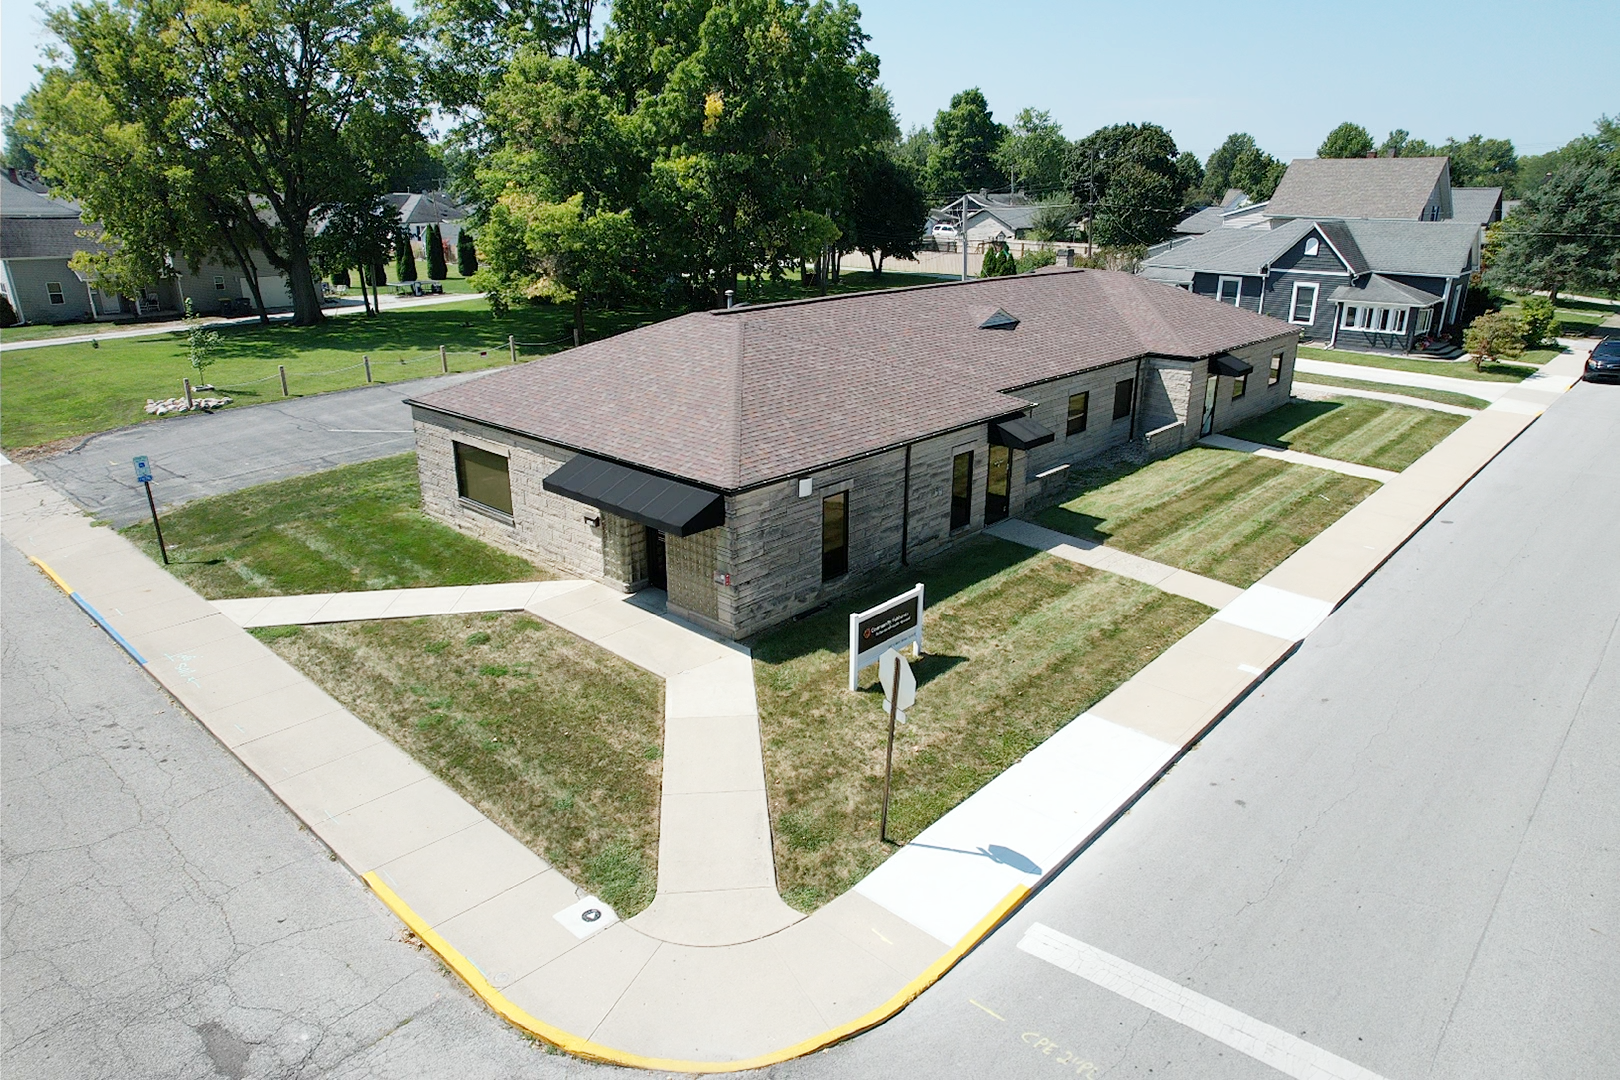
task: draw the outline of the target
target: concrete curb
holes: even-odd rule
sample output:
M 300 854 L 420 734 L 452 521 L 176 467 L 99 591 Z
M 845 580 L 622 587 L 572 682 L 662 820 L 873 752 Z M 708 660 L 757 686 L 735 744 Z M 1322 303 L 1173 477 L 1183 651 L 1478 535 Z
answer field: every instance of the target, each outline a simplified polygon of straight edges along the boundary
M 513 1003 L 487 980 L 482 972 L 429 926 L 372 871 L 361 876 L 388 908 L 498 1015 L 517 1028 L 580 1058 L 633 1068 L 703 1074 L 739 1072 L 763 1068 L 809 1054 L 862 1033 L 887 1021 L 942 977 L 1030 898 L 1033 889 L 1017 886 L 952 948 L 883 1004 L 861 1016 L 785 1048 L 741 1060 L 706 1062 L 649 1057 L 609 1047 L 561 1030 L 536 1018 Z

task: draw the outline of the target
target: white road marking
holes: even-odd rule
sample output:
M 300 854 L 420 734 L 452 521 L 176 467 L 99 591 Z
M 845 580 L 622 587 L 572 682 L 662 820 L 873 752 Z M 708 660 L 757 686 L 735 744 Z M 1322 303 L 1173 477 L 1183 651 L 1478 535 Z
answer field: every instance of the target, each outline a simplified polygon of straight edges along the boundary
M 1133 964 L 1037 923 L 1028 928 L 1017 948 L 1229 1046 L 1297 1080 L 1384 1080 L 1378 1074 Z

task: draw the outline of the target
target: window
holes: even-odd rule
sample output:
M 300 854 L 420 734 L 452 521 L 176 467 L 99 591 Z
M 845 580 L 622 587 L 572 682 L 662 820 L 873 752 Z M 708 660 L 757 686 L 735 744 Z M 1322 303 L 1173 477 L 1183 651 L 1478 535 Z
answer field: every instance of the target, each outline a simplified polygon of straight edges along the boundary
M 1314 321 L 1319 288 L 1316 284 L 1296 283 L 1293 287 L 1290 322 L 1300 325 L 1311 325 Z
M 1378 314 L 1378 331 L 1383 332 L 1389 331 L 1390 326 L 1391 309 L 1386 308 L 1380 308 Z
M 1010 511 L 1010 472 L 1011 450 L 1004 446 L 993 445 L 989 447 L 988 456 L 985 510 L 985 524 L 988 525 L 1006 519 Z
M 214 275 L 214 288 L 218 291 L 223 292 L 226 287 L 225 277 L 222 275 Z
M 1319 241 L 1317 237 L 1311 236 L 1305 240 L 1303 248 L 1303 256 L 1310 257 L 1316 256 L 1319 252 Z
M 1245 396 L 1248 376 L 1246 372 L 1245 374 L 1234 377 L 1231 397 L 1234 401 Z
M 1217 298 L 1219 302 L 1231 304 L 1238 307 L 1241 299 L 1241 278 L 1233 277 L 1220 277 L 1218 283 L 1218 291 Z
M 46 285 L 50 304 L 55 305 L 65 304 L 65 296 L 61 282 L 47 282 Z
M 1134 389 L 1134 379 L 1126 379 L 1116 383 L 1113 412 L 1113 420 L 1119 420 L 1129 417 L 1132 412 Z
M 1358 308 L 1353 306 L 1345 306 L 1343 310 L 1341 325 L 1345 328 L 1354 328 L 1358 312 Z
M 1075 435 L 1086 431 L 1089 408 L 1089 390 L 1070 396 L 1068 400 L 1066 435 Z
M 453 444 L 456 466 L 458 494 L 468 502 L 510 518 L 512 509 L 508 459 L 503 456 L 458 442 Z
M 1395 310 L 1395 316 L 1392 328 L 1396 333 L 1404 333 L 1406 328 L 1408 309 L 1404 308 L 1400 308 Z
M 822 581 L 829 581 L 844 575 L 848 570 L 848 492 L 840 492 L 823 498 L 822 547 Z
M 1276 385 L 1280 382 L 1283 359 L 1283 353 L 1280 351 L 1273 354 L 1271 358 L 1267 385 L 1272 386 Z
M 950 514 L 950 529 L 954 531 L 965 527 L 971 522 L 973 451 L 956 454 L 953 461 Z

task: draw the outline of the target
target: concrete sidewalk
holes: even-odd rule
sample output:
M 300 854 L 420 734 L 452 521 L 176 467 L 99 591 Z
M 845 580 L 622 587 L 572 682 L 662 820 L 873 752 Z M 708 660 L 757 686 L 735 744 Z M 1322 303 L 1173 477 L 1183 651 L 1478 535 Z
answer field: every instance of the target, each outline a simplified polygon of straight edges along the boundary
M 1055 557 L 1151 585 L 1163 591 L 1188 598 L 1218 610 L 1235 600 L 1243 592 L 1238 587 L 1095 542 L 1046 528 L 1021 519 L 1008 519 L 985 529 L 989 535 L 1047 552 Z
M 94 528 L 53 491 L 10 463 L 3 466 L 3 534 L 24 552 L 44 561 L 142 657 L 148 670 L 239 756 L 502 1015 L 522 1027 L 582 1055 L 671 1071 L 727 1071 L 784 1060 L 881 1022 L 944 972 L 1011 909 L 1103 829 L 1552 400 L 1580 359 L 1567 357 L 1538 384 L 1509 388 L 1503 406 L 1480 414 L 1000 777 L 952 810 L 843 897 L 781 929 L 730 945 L 698 945 L 659 936 L 664 911 L 644 924 L 620 922 L 221 614 L 110 530 Z M 670 713 L 674 758 L 687 718 L 696 759 L 674 768 L 679 796 L 752 795 L 753 757 L 703 776 L 712 745 L 742 755 L 747 729 L 714 732 L 752 713 L 752 685 L 733 646 L 699 635 L 664 633 L 674 620 L 592 585 L 530 601 L 532 609 L 629 658 L 633 652 L 659 664 L 685 717 Z M 673 926 L 705 906 L 696 889 L 667 910 Z M 744 872 L 731 881 L 738 894 L 765 888 Z
M 1455 392 L 1493 402 L 1507 394 L 1519 384 L 1458 378 L 1348 363 L 1331 362 L 1301 357 L 1296 360 L 1296 371 L 1348 379 Z

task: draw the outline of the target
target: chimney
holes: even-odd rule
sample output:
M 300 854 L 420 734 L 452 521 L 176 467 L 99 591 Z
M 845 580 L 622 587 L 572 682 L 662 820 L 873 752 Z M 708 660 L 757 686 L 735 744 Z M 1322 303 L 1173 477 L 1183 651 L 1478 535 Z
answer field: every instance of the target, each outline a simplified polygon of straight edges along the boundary
M 1376 150 L 1370 150 L 1364 155 L 1370 159 L 1378 157 Z
M 1056 265 L 1062 267 L 1074 267 L 1074 251 L 1070 248 L 1064 248 L 1058 250 L 1056 254 Z

